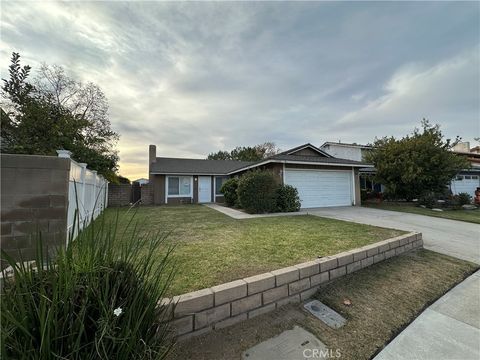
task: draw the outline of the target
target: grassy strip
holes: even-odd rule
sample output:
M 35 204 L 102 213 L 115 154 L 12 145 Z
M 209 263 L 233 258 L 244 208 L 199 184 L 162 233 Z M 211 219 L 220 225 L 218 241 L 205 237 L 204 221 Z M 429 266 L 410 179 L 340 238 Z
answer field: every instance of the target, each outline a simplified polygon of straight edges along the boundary
M 151 207 L 142 207 L 135 210 L 138 232 L 151 232 L 172 231 L 168 238 L 176 247 L 172 257 L 177 267 L 175 278 L 170 288 L 170 295 L 179 294 L 207 287 L 314 259 L 318 256 L 327 256 L 383 240 L 404 233 L 400 231 L 312 216 L 291 216 L 236 220 L 207 207 L 195 205 Z M 125 209 L 106 209 L 105 216 L 107 221 L 115 218 L 118 210 L 121 218 L 126 213 Z M 123 222 L 119 221 L 118 233 L 123 234 Z
M 348 321 L 345 326 L 335 331 L 322 323 L 308 318 L 307 324 L 320 339 L 333 349 L 341 349 L 343 359 L 368 359 L 380 350 L 422 311 L 456 284 L 460 282 L 479 266 L 426 250 L 421 250 L 395 258 L 341 279 L 330 284 L 317 294 L 317 298 L 346 317 Z M 348 307 L 342 304 L 345 298 L 351 299 L 352 305 Z
M 303 305 L 289 305 L 272 312 L 235 325 L 231 327 L 209 333 L 177 344 L 169 359 L 182 359 L 193 358 L 201 360 L 239 359 L 244 351 L 251 347 L 298 325 L 313 333 L 331 349 L 340 349 L 343 360 L 355 360 L 370 359 L 404 328 L 419 315 L 422 310 L 477 269 L 477 265 L 426 250 L 419 250 L 377 264 L 337 280 L 320 289 L 316 297 L 336 310 L 348 319 L 348 323 L 340 329 L 333 330 L 303 310 Z M 346 297 L 353 302 L 349 308 L 342 304 Z
M 395 204 L 383 203 L 379 204 L 373 203 L 367 203 L 363 205 L 367 207 L 379 209 L 410 213 L 429 216 L 474 223 L 480 224 L 480 209 L 474 210 L 445 210 L 441 212 L 434 211 L 427 208 L 423 208 L 412 205 Z

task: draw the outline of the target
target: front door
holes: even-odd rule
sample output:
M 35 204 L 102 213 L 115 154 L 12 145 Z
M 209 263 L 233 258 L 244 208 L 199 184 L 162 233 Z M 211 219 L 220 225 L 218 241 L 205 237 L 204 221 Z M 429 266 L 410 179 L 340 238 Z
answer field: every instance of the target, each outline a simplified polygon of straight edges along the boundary
M 211 177 L 209 176 L 199 176 L 198 179 L 198 202 L 201 203 L 206 203 L 211 202 Z

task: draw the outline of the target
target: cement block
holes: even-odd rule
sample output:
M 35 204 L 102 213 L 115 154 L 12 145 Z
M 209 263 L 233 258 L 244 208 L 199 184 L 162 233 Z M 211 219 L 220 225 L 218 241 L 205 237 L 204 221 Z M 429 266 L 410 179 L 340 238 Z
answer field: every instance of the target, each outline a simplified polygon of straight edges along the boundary
M 195 330 L 200 329 L 206 326 L 222 320 L 230 316 L 230 304 L 228 303 L 200 312 L 195 314 Z
M 173 328 L 176 335 L 181 335 L 193 331 L 193 315 L 189 315 L 172 321 L 171 323 Z
M 376 263 L 380 262 L 381 261 L 385 260 L 385 253 L 381 253 L 376 255 L 373 257 L 373 262 Z
M 310 281 L 312 287 L 313 286 L 319 285 L 328 281 L 329 281 L 329 272 L 327 271 L 319 274 L 313 275 L 315 276 L 310 277 Z
M 395 249 L 395 254 L 398 255 L 403 253 L 404 251 L 405 253 L 405 246 L 401 246 Z
M 389 250 L 390 250 L 390 246 L 388 242 L 389 241 L 383 241 L 379 243 L 377 243 L 377 244 L 379 251 L 379 253 L 383 253 Z
M 275 287 L 275 276 L 271 272 L 262 274 L 242 279 L 247 283 L 248 295 L 250 295 L 264 291 L 271 288 Z
M 172 299 L 168 298 L 164 298 L 159 301 L 158 300 L 157 307 L 158 313 L 157 313 L 159 322 L 160 321 L 165 321 L 173 319 L 173 310 L 174 306 Z
M 369 245 L 366 250 L 367 256 L 367 257 L 371 257 L 379 253 L 379 249 L 374 243 L 373 245 Z
M 338 268 L 330 270 L 330 280 L 337 278 L 346 274 L 346 266 L 343 266 Z
M 247 319 L 247 313 L 242 313 L 242 314 L 232 317 L 226 319 L 214 324 L 214 328 L 216 329 L 220 329 L 231 326 L 242 321 L 248 320 Z
M 211 289 L 214 294 L 214 302 L 216 306 L 247 296 L 247 283 L 243 280 L 237 280 L 231 282 L 212 287 Z
M 409 234 L 405 234 L 407 235 L 403 235 L 400 239 L 400 246 L 404 246 L 404 245 L 408 244 L 410 236 Z
M 180 295 L 173 298 L 174 303 L 176 304 L 174 312 L 174 316 L 178 318 L 188 314 L 195 313 L 213 307 L 214 301 L 214 295 L 211 289 L 205 289 L 197 291 Z
M 385 254 L 385 259 L 391 258 L 391 257 L 395 256 L 395 249 L 391 249 L 393 250 L 386 251 Z
M 300 293 L 300 297 L 301 301 L 304 301 L 310 298 L 316 294 L 318 290 L 318 287 L 314 287 Z
M 416 240 L 422 240 L 422 233 L 416 233 Z
M 314 275 L 319 273 L 320 269 L 318 262 L 314 261 L 309 261 L 311 262 L 307 262 L 300 264 L 294 266 L 299 270 L 299 273 L 300 279 Z
M 361 261 L 357 261 L 353 263 L 347 265 L 347 273 L 349 274 L 353 272 L 361 269 L 362 267 Z
M 243 313 L 261 306 L 262 304 L 262 295 L 263 294 L 259 293 L 258 294 L 252 295 L 242 299 L 237 300 L 231 303 L 231 315 L 234 316 Z
M 268 291 L 263 292 L 263 303 L 264 305 L 278 300 L 284 298 L 288 296 L 288 285 L 286 284 L 279 287 L 267 290 Z
M 310 288 L 310 280 L 309 278 L 305 278 L 295 282 L 291 283 L 288 285 L 289 289 L 289 295 L 292 295 L 299 292 L 306 290 Z
M 337 258 L 338 266 L 343 266 L 351 263 L 354 261 L 353 258 L 353 253 L 349 252 L 343 252 L 341 253 L 336 255 Z
M 359 261 L 365 259 L 367 255 L 366 254 L 366 250 L 361 249 L 357 249 L 352 251 L 354 259 L 353 260 L 354 262 Z
M 276 302 L 278 308 L 289 304 L 298 303 L 300 302 L 300 296 L 301 295 L 297 294 L 295 295 L 294 295 L 284 299 L 282 299 Z
M 250 319 L 263 314 L 267 313 L 276 309 L 276 304 L 274 303 L 272 303 L 270 304 L 257 309 L 253 310 L 248 313 L 248 318 Z
M 406 252 L 412 250 L 413 247 L 413 243 L 409 243 L 404 246 Z
M 317 260 L 319 262 L 320 268 L 320 272 L 322 272 L 330 270 L 337 267 L 338 265 L 337 259 L 336 257 L 328 256 L 329 257 L 324 257 Z
M 373 264 L 373 257 L 367 257 L 367 258 L 361 261 L 362 267 L 364 268 Z
M 272 271 L 272 274 L 276 275 L 275 276 L 276 282 L 276 286 L 278 286 L 289 283 L 295 281 L 299 279 L 299 270 L 293 266 L 276 270 Z

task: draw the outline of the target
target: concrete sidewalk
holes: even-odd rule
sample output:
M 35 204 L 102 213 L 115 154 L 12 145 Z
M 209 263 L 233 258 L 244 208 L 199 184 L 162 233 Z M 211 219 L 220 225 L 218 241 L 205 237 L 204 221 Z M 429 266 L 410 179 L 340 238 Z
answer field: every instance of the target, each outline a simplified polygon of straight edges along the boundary
M 218 211 L 222 213 L 235 219 L 249 219 L 269 217 L 290 216 L 306 215 L 305 213 L 299 212 L 278 213 L 260 214 L 249 214 L 239 210 L 229 207 L 213 203 L 208 203 L 204 205 L 210 208 Z
M 410 359 L 435 360 L 439 359 L 458 360 L 480 359 L 480 272 L 479 270 L 450 291 L 428 308 L 376 356 L 373 360 L 391 360 Z

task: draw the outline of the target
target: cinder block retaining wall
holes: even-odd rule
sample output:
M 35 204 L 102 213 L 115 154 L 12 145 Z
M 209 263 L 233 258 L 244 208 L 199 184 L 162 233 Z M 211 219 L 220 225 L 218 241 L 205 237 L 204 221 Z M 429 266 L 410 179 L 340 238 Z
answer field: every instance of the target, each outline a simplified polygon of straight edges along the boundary
M 271 311 L 286 304 L 304 301 L 313 295 L 322 284 L 389 258 L 423 246 L 422 233 L 410 233 L 352 250 L 289 267 L 204 289 L 163 300 L 162 304 L 169 307 L 169 318 L 179 340 L 206 333 L 214 329 L 220 329 Z M 171 303 L 176 304 L 174 308 Z

